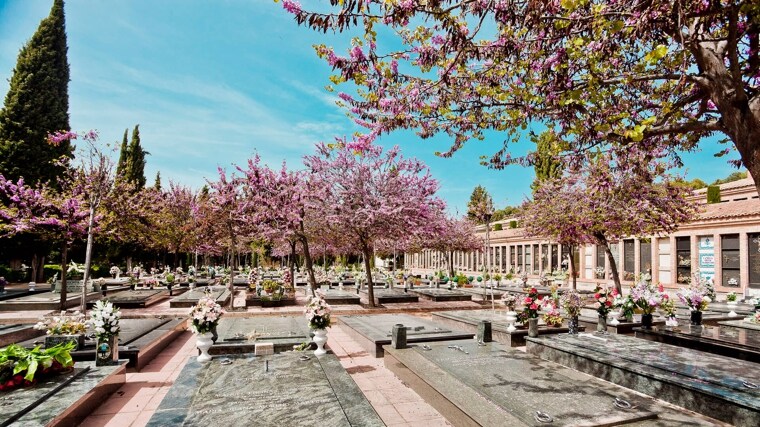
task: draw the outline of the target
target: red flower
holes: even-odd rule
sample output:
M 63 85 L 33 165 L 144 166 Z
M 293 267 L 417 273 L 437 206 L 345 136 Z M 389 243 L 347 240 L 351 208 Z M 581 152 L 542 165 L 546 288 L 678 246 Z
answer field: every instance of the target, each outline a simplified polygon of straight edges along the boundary
M 529 304 L 533 303 L 533 299 L 530 297 L 526 297 L 524 301 L 525 304 Z
M 538 308 L 538 306 L 536 304 L 532 304 L 528 307 L 532 310 L 537 310 Z
M 612 302 L 608 300 L 605 304 L 607 307 L 611 307 L 612 306 Z
M 601 297 L 600 293 L 596 293 L 594 296 L 595 299 L 599 299 Z
M 529 293 L 535 293 L 533 294 L 537 293 L 537 289 L 534 287 L 530 289 Z

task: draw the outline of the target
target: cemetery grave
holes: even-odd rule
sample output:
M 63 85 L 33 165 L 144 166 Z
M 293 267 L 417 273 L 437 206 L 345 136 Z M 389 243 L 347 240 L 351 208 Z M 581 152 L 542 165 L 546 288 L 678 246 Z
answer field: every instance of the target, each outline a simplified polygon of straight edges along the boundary
M 592 336 L 588 333 L 574 336 L 527 338 L 527 349 L 529 353 L 665 401 L 690 410 L 736 425 L 760 425 L 760 373 L 754 363 L 623 335 Z
M 437 322 L 410 315 L 400 314 L 384 314 L 368 316 L 343 316 L 339 318 L 340 322 L 346 326 L 347 334 L 375 357 L 383 357 L 383 346 L 391 343 L 391 337 L 393 326 L 397 324 L 403 324 L 407 329 L 406 335 L 408 343 L 423 343 L 447 340 L 473 339 L 474 334 L 460 329 L 450 328 Z
M 242 355 L 228 356 L 217 356 L 204 365 L 193 358 L 187 363 L 149 422 L 147 426 L 160 427 L 171 425 L 223 425 L 227 426 L 258 425 L 356 427 L 384 426 L 383 422 L 335 356 L 331 354 L 317 357 L 309 352 L 287 352 L 265 356 Z
M 119 336 L 119 358 L 128 361 L 127 367 L 139 370 L 145 366 L 179 335 L 186 327 L 186 318 L 168 318 L 153 318 L 121 319 Z M 84 348 L 71 352 L 72 358 L 78 362 L 83 362 L 95 360 L 95 340 L 91 337 L 86 338 Z M 22 347 L 31 348 L 45 345 L 45 336 L 40 336 L 16 343 Z
M 258 317 L 244 318 L 222 317 L 217 326 L 217 332 L 218 338 L 209 351 L 210 354 L 234 354 L 255 353 L 257 344 L 272 344 L 274 353 L 292 350 L 294 346 L 310 342 L 311 338 L 307 322 L 303 317 L 283 317 Z
M 76 362 L 72 371 L 43 379 L 34 386 L 27 388 L 20 388 L 0 394 L 0 426 L 70 426 L 77 425 L 95 410 L 126 382 L 126 361 L 118 365 L 95 367 L 94 355 L 92 361 Z
M 506 311 L 502 310 L 457 310 L 453 311 L 432 312 L 432 320 L 436 322 L 450 327 L 472 332 L 473 333 L 477 332 L 480 321 L 487 321 L 491 322 L 493 339 L 507 346 L 514 347 L 523 346 L 527 343 L 525 340 L 528 334 L 528 330 L 527 326 L 523 326 L 517 327 L 514 331 L 510 331 L 506 319 Z M 557 327 L 545 325 L 542 321 L 539 321 L 539 335 L 556 334 L 565 334 L 569 331 L 565 323 L 561 326 Z M 584 331 L 584 327 L 580 325 L 579 330 Z
M 423 299 L 436 302 L 441 301 L 472 301 L 472 295 L 457 290 L 453 290 L 432 288 L 416 288 L 410 291 Z
M 634 328 L 635 337 L 650 340 L 734 358 L 760 363 L 760 330 L 746 329 L 724 325 L 715 326 L 682 324 L 677 327 L 653 327 L 652 329 Z
M 663 407 L 642 396 L 625 389 L 495 342 L 480 343 L 470 340 L 431 343 L 425 346 L 417 345 L 402 349 L 385 346 L 384 365 L 413 389 L 455 426 L 526 426 L 549 425 L 564 426 L 641 425 L 710 425 L 679 411 Z
M 206 289 L 210 292 L 211 297 L 214 298 L 217 303 L 224 306 L 229 302 L 231 295 L 229 291 L 225 287 L 217 286 L 212 286 L 208 287 L 197 287 L 186 292 L 170 300 L 170 308 L 190 308 L 196 305 L 199 299 L 206 296 Z

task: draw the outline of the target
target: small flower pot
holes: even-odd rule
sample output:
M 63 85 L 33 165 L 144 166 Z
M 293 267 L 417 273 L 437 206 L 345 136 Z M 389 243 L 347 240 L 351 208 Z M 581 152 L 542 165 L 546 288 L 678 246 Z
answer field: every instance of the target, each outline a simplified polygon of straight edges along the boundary
M 651 314 L 642 314 L 641 319 L 642 328 L 647 329 L 652 329 L 653 319 L 653 315 Z
M 99 337 L 97 338 L 96 353 L 96 366 L 104 366 L 113 365 L 118 363 L 118 335 L 110 335 L 112 336 Z
M 68 342 L 74 342 L 76 346 L 73 351 L 77 351 L 84 348 L 85 337 L 82 333 L 78 335 L 47 335 L 45 338 L 45 348 L 51 348 L 57 345 Z
M 601 315 L 601 313 L 598 317 L 597 327 L 596 330 L 598 333 L 605 334 L 607 333 L 607 316 L 605 315 Z
M 700 311 L 698 311 L 694 310 L 696 311 L 691 311 L 690 317 L 690 321 L 691 325 L 702 325 L 702 317 L 703 313 Z
M 579 323 L 578 316 L 573 316 L 568 319 L 568 334 L 575 335 L 579 334 L 578 333 L 579 327 Z
M 531 337 L 538 337 L 538 318 L 529 318 L 528 321 L 528 336 Z

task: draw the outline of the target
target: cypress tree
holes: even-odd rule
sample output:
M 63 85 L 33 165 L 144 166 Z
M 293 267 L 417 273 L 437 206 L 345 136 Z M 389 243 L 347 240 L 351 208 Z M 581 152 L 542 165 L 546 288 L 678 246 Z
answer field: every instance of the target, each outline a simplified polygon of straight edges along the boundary
M 134 128 L 129 146 L 126 164 L 126 173 L 125 177 L 131 182 L 135 184 L 136 188 L 141 189 L 145 187 L 146 181 L 144 174 L 144 168 L 146 163 L 145 156 L 147 153 L 141 146 L 140 139 L 139 124 Z
M 161 182 L 160 171 L 157 171 L 153 188 L 157 191 L 160 191 L 161 189 Z
M 68 106 L 69 65 L 67 59 L 67 41 L 65 29 L 64 0 L 54 0 L 50 15 L 42 20 L 36 32 L 20 51 L 0 115 L 0 173 L 14 180 L 23 175 L 27 183 L 49 182 L 55 186 L 55 179 L 62 171 L 63 167 L 51 164 L 51 160 L 64 156 L 72 156 L 72 146 L 68 142 L 55 146 L 47 144 L 47 135 L 53 132 L 70 130 Z
M 120 179 L 125 177 L 127 160 L 129 156 L 128 147 L 128 129 L 125 129 L 122 142 L 120 149 L 120 153 L 116 169 L 116 176 Z
M 474 222 L 481 224 L 490 222 L 492 216 L 494 211 L 492 198 L 485 188 L 478 184 L 474 189 L 471 195 L 468 205 L 467 217 Z

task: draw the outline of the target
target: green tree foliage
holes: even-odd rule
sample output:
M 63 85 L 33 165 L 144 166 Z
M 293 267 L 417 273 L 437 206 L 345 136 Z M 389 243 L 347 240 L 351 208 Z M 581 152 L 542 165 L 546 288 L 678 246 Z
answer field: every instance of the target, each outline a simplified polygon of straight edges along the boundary
M 122 142 L 120 148 L 119 158 L 117 163 L 116 170 L 116 175 L 118 179 L 122 179 L 126 171 L 127 160 L 129 156 L 128 145 L 128 129 L 125 129 Z
M 723 179 L 718 179 L 713 182 L 712 185 L 718 185 L 736 181 L 747 178 L 748 177 L 748 173 L 746 171 L 742 172 L 737 171 L 732 173 L 727 177 Z
M 519 215 L 520 210 L 519 206 L 507 206 L 502 209 L 495 210 L 492 217 L 492 221 L 498 221 Z
M 129 182 L 133 183 L 137 189 L 141 189 L 145 187 L 146 181 L 144 170 L 146 164 L 145 155 L 149 153 L 144 150 L 141 145 L 140 140 L 139 125 L 136 125 L 132 133 L 132 137 L 126 155 L 125 173 L 124 178 Z
M 471 195 L 468 205 L 467 218 L 472 221 L 479 224 L 490 222 L 494 213 L 493 202 L 491 197 L 485 188 L 480 185 L 476 186 Z
M 160 171 L 157 171 L 153 187 L 156 191 L 160 191 L 161 189 L 161 180 Z M 206 193 L 207 195 L 208 191 L 208 189 Z
M 63 166 L 53 165 L 49 162 L 62 156 L 72 156 L 72 146 L 68 140 L 56 145 L 48 144 L 47 135 L 54 132 L 70 130 L 68 106 L 69 65 L 67 59 L 67 43 L 63 0 L 55 0 L 49 16 L 42 20 L 37 30 L 29 41 L 20 50 L 3 108 L 0 112 L 0 173 L 11 180 L 23 176 L 28 184 L 47 182 L 55 186 L 56 179 L 63 171 Z

